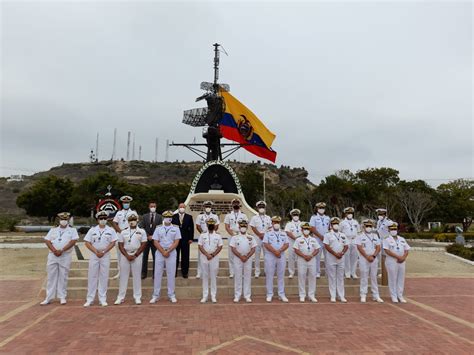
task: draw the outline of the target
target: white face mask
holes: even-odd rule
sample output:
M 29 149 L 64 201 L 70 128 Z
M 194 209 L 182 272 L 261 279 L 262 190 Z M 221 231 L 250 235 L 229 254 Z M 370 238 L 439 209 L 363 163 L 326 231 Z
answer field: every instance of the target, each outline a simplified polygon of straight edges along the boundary
M 156 207 L 150 207 L 150 211 L 151 213 L 155 213 L 156 211 Z
M 68 220 L 60 220 L 59 223 L 62 227 L 63 225 L 63 227 L 68 225 Z
M 292 216 L 292 220 L 295 222 L 299 221 L 299 216 L 295 215 L 296 216 Z
M 372 227 L 366 227 L 365 230 L 367 233 L 372 233 L 373 229 Z
M 207 213 L 211 213 L 211 211 L 212 209 L 208 207 L 209 208 L 205 208 L 205 212 Z
M 265 214 L 266 211 L 265 208 L 259 208 L 258 211 L 260 214 Z
M 275 230 L 277 231 L 280 230 L 280 224 L 278 223 L 277 223 L 273 224 L 274 231 Z
M 240 231 L 243 235 L 244 234 L 247 232 L 247 228 L 245 227 L 240 227 Z
M 323 213 L 324 215 L 325 210 L 326 209 L 318 209 L 317 212 L 322 215 Z
M 334 224 L 333 223 L 332 228 L 334 231 L 338 231 L 339 229 L 339 224 Z
M 100 220 L 99 221 L 99 225 L 104 226 L 107 224 L 107 220 L 106 219 L 102 219 Z
M 304 229 L 303 232 L 304 235 L 307 236 L 310 234 L 310 230 Z
M 347 217 L 347 219 L 352 219 L 353 218 L 353 214 L 348 214 Z
M 397 236 L 397 230 L 390 230 L 389 232 L 391 236 Z
M 129 209 L 130 205 L 129 203 L 123 203 L 123 209 Z
M 185 208 L 181 208 L 183 207 L 179 208 L 179 213 L 184 214 L 185 212 Z
M 382 215 L 378 215 L 378 219 L 381 220 L 385 219 L 384 218 L 384 216 Z
M 171 224 L 172 220 L 172 218 L 164 218 L 164 224 L 168 224 L 167 225 Z
M 131 227 L 136 227 L 138 222 L 135 220 L 131 220 L 133 221 L 129 221 L 130 228 Z

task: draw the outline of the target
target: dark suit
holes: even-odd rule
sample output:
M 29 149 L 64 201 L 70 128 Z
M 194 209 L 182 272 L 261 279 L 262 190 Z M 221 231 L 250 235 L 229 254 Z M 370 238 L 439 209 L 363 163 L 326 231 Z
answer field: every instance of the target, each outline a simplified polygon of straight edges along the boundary
M 144 229 L 147 233 L 147 237 L 152 236 L 156 228 L 156 226 L 162 224 L 162 216 L 156 212 L 154 215 L 154 219 L 153 224 L 151 220 L 152 216 L 151 211 L 150 213 L 144 214 L 142 218 L 140 223 L 140 227 Z M 146 278 L 148 269 L 148 256 L 151 249 L 153 260 L 153 275 L 154 277 L 155 263 L 155 253 L 156 249 L 153 243 L 153 240 L 148 240 L 145 248 L 143 252 L 142 274 L 142 278 Z
M 190 246 L 189 241 L 192 241 L 194 238 L 194 224 L 193 219 L 191 215 L 185 213 L 181 222 L 178 214 L 173 214 L 172 224 L 179 226 L 181 234 L 181 239 L 176 249 L 177 253 L 176 274 L 178 269 L 180 256 L 181 253 L 181 272 L 183 277 L 187 277 L 189 269 Z

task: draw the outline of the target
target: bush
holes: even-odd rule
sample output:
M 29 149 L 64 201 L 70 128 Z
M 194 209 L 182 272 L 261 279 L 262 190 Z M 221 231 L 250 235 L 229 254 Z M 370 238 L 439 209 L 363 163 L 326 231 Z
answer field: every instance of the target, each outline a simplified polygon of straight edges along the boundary
M 21 221 L 17 218 L 8 216 L 4 216 L 0 217 L 0 231 L 5 232 L 15 231 L 15 225 L 19 223 Z
M 467 247 L 460 245 L 453 244 L 448 246 L 447 245 L 446 250 L 447 252 L 458 256 L 471 261 L 474 261 L 474 248 L 472 247 Z
M 440 233 L 434 235 L 434 239 L 439 242 L 454 242 L 457 235 L 456 233 Z M 474 241 L 474 233 L 463 233 L 463 235 L 466 241 Z
M 400 235 L 407 239 L 434 239 L 435 235 L 435 233 L 429 232 L 420 232 L 416 233 L 400 233 Z

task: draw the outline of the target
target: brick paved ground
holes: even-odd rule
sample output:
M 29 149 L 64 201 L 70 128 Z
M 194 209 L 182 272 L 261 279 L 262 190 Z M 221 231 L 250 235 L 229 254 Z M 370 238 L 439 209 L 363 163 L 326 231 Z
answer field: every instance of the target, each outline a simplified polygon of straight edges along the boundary
M 0 353 L 138 353 L 197 353 L 202 352 L 215 354 L 256 353 L 346 353 L 350 352 L 369 353 L 472 353 L 474 342 L 473 306 L 474 296 L 474 278 L 418 278 L 407 280 L 407 296 L 412 302 L 405 305 L 380 304 L 371 303 L 363 305 L 351 298 L 349 304 L 331 304 L 325 299 L 318 304 L 278 303 L 266 304 L 262 298 L 256 298 L 253 304 L 233 304 L 230 299 L 220 299 L 218 304 L 200 305 L 197 300 L 185 300 L 176 305 L 161 301 L 156 305 L 144 304 L 140 306 L 130 305 L 83 308 L 82 302 L 74 301 L 65 306 L 53 305 L 40 308 L 38 294 L 42 280 L 26 281 L 0 280 Z

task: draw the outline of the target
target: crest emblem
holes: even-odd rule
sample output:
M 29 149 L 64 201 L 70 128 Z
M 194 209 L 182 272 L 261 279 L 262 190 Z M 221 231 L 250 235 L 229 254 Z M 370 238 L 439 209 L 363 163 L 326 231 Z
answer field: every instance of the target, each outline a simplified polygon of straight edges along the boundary
M 240 134 L 246 141 L 250 141 L 252 139 L 254 131 L 252 126 L 251 124 L 245 116 L 246 115 L 240 115 L 238 125 L 238 130 Z

